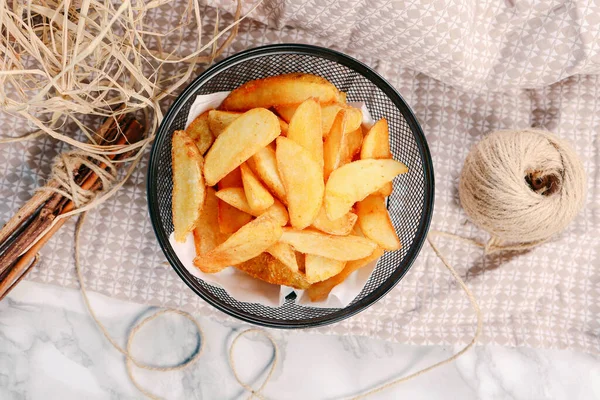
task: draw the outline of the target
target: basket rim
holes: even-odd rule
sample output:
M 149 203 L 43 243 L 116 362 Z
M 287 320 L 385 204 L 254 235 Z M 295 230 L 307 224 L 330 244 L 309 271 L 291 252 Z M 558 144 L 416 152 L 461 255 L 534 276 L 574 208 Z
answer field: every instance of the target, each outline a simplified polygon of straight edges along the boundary
M 189 288 L 205 301 L 217 309 L 237 319 L 264 327 L 290 329 L 318 327 L 335 323 L 350 317 L 366 309 L 378 301 L 397 285 L 412 266 L 424 244 L 433 214 L 434 198 L 434 178 L 433 165 L 427 141 L 419 123 L 411 109 L 397 90 L 384 78 L 365 64 L 352 57 L 337 51 L 317 46 L 304 44 L 274 44 L 249 49 L 230 56 L 210 67 L 191 82 L 178 96 L 167 112 L 157 131 L 151 150 L 148 164 L 147 183 L 147 197 L 149 214 L 154 231 L 161 249 L 172 267 Z M 168 134 L 171 124 L 186 103 L 200 87 L 221 71 L 254 58 L 281 54 L 297 54 L 321 57 L 345 66 L 362 75 L 382 90 L 400 111 L 408 124 L 415 139 L 422 161 L 424 181 L 423 211 L 420 218 L 414 240 L 404 258 L 393 273 L 380 285 L 370 293 L 358 301 L 327 315 L 301 320 L 286 320 L 253 315 L 228 304 L 198 285 L 196 278 L 187 271 L 175 253 L 160 220 L 159 205 L 156 186 L 158 169 L 158 153 L 156 143 Z

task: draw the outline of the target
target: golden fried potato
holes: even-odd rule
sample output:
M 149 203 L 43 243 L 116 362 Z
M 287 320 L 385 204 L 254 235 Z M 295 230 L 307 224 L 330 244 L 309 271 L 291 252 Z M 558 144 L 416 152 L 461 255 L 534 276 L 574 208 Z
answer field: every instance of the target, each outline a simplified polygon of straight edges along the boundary
M 278 222 L 280 226 L 286 226 L 289 221 L 289 215 L 286 207 L 276 199 L 273 205 L 262 214 L 270 215 Z
M 383 117 L 373 125 L 365 136 L 363 142 L 361 150 L 361 159 L 392 159 L 392 154 L 390 149 L 389 136 L 389 130 L 387 120 Z
M 247 224 L 252 220 L 252 215 L 244 212 L 234 207 L 223 201 L 219 201 L 218 206 L 218 224 L 220 232 L 224 234 L 230 234 L 238 231 L 242 227 Z
M 274 204 L 267 209 L 259 212 L 256 211 L 250 206 L 243 188 L 232 187 L 222 189 L 216 192 L 216 196 L 223 202 L 233 207 L 236 211 L 240 211 L 246 214 L 257 217 L 261 215 L 268 214 L 272 216 L 281 226 L 285 226 L 289 220 L 289 215 L 284 205 L 277 200 L 274 200 Z
M 218 137 L 225 129 L 228 126 L 235 120 L 243 114 L 240 112 L 231 112 L 216 110 L 210 110 L 207 117 L 208 123 L 210 130 L 215 137 Z
M 252 215 L 237 208 L 219 199 L 218 204 L 218 220 L 220 232 L 226 234 L 233 233 L 252 220 Z M 238 167 L 224 177 L 218 184 L 219 191 L 230 188 L 236 188 L 243 192 L 243 187 L 240 168 Z
M 292 269 L 288 266 L 267 253 L 263 253 L 258 256 L 235 266 L 238 269 L 256 278 L 272 284 L 282 285 L 299 289 L 307 289 L 310 285 L 302 273 Z
M 361 127 L 362 121 L 362 110 L 340 103 L 333 103 L 331 104 L 325 104 L 321 105 L 321 123 L 323 138 L 326 138 L 329 134 L 336 116 L 341 109 L 345 110 L 347 114 L 346 132 L 351 132 Z M 275 109 L 282 118 L 289 123 L 293 116 L 299 106 L 297 103 L 293 105 L 285 105 L 275 106 Z
M 262 108 L 257 108 L 244 113 L 230 124 L 224 130 L 216 139 L 206 156 L 204 167 L 204 176 L 208 186 L 213 186 L 225 176 L 275 139 L 280 133 L 279 119 L 269 110 Z
M 255 213 L 253 209 L 250 206 L 243 188 L 234 187 L 227 188 L 221 189 L 216 193 L 216 197 L 226 203 L 247 214 L 257 216 L 262 213 Z
M 266 252 L 270 254 L 274 257 L 280 261 L 293 271 L 298 272 L 299 268 L 295 252 L 290 245 L 285 243 L 278 242 L 268 248 Z
M 359 127 L 357 130 L 351 131 L 346 134 L 346 140 L 340 154 L 340 166 L 348 163 L 352 161 L 356 155 L 358 155 L 360 152 L 363 139 L 362 131 Z
M 385 250 L 397 250 L 401 248 L 401 244 L 389 216 L 385 203 L 385 198 L 378 194 L 374 194 L 367 197 L 363 200 L 357 203 L 357 207 L 358 223 L 364 235 L 375 242 Z
M 323 281 L 337 274 L 343 270 L 346 264 L 346 261 L 340 261 L 317 255 L 310 254 L 306 254 L 305 262 L 306 276 L 307 281 L 312 284 L 318 282 Z
M 288 123 L 290 123 L 293 116 L 299 105 L 300 104 L 292 104 L 290 105 L 278 105 L 274 106 L 274 108 L 279 116 L 285 121 Z
M 389 182 L 385 184 L 376 192 L 379 194 L 383 196 L 383 197 L 387 197 L 391 195 L 393 191 L 393 182 Z
M 198 255 L 194 260 L 194 264 L 202 271 L 206 273 L 214 273 L 220 271 L 228 266 L 239 264 L 259 255 L 278 241 L 282 233 L 282 228 L 276 220 L 269 215 L 259 217 L 240 228 L 237 232 L 233 233 L 226 241 L 207 253 Z
M 185 131 L 175 131 L 172 138 L 172 160 L 173 182 L 172 209 L 175 240 L 179 242 L 185 242 L 187 236 L 195 227 L 201 212 L 206 194 L 205 182 L 202 173 L 203 159 L 197 146 Z
M 229 173 L 218 182 L 218 188 L 220 189 L 234 187 L 243 187 L 243 183 L 241 173 L 241 169 L 238 167 Z
M 349 163 L 339 168 L 332 172 L 326 185 L 325 202 L 327 216 L 331 219 L 336 219 L 341 217 L 350 211 L 354 203 L 362 200 L 383 186 L 386 182 L 390 182 L 395 176 L 408 172 L 407 166 L 395 160 L 380 160 L 368 159 L 366 160 L 360 160 Z
M 322 125 L 323 137 L 327 138 L 329 135 L 336 116 L 342 110 L 346 110 L 346 124 L 345 129 L 346 133 L 353 131 L 361 127 L 362 121 L 362 110 L 339 103 L 333 103 L 335 104 L 322 105 Z
M 369 129 L 364 138 L 360 154 L 360 159 L 392 159 L 392 154 L 390 150 L 388 122 L 383 118 L 378 121 Z M 393 188 L 392 182 L 388 182 L 383 187 L 379 189 L 378 193 L 386 197 L 392 194 Z
M 318 102 L 323 103 L 336 102 L 339 97 L 339 93 L 336 87 L 324 78 L 314 75 L 299 73 L 293 73 L 254 80 L 246 83 L 231 92 L 221 105 L 221 109 L 231 111 L 245 111 L 253 108 L 262 107 L 266 108 L 279 105 L 299 104 L 309 98 L 315 98 Z
M 249 205 L 253 212 L 254 213 L 261 213 L 274 204 L 274 198 L 270 193 L 263 185 L 247 165 L 244 162 L 240 167 L 245 195 Z
M 322 206 L 316 218 L 313 222 L 312 226 L 317 229 L 328 234 L 344 236 L 350 234 L 358 218 L 356 214 L 349 212 L 340 218 L 331 221 L 327 216 L 324 205 Z
M 194 119 L 191 124 L 187 127 L 185 131 L 189 136 L 196 144 L 201 154 L 204 155 L 210 147 L 214 141 L 214 136 L 211 131 L 209 127 L 208 120 L 208 116 L 209 110 Z
M 225 241 L 230 236 L 220 232 L 218 218 L 218 199 L 213 188 L 209 187 L 206 190 L 206 198 L 197 224 L 193 231 L 196 255 L 207 253 Z
M 285 187 L 289 215 L 292 226 L 298 229 L 302 229 L 310 225 L 316 217 L 323 202 L 324 185 L 322 169 L 307 150 L 286 137 L 278 137 L 277 142 L 276 157 L 279 172 Z
M 324 145 L 324 176 L 326 181 L 332 172 L 336 169 L 340 167 L 345 146 L 347 141 L 346 124 L 347 118 L 346 110 L 342 109 L 338 113 L 334 121 L 329 135 L 326 139 Z
M 311 98 L 300 104 L 290 122 L 287 137 L 306 149 L 320 165 L 323 165 L 323 137 L 321 127 L 321 106 L 313 99 Z
M 313 284 L 307 289 L 307 293 L 311 301 L 321 301 L 326 299 L 333 288 L 344 281 L 355 271 L 365 266 L 371 262 L 380 258 L 384 253 L 383 249 L 377 248 L 372 254 L 362 259 L 347 262 L 342 271 L 336 275 L 324 281 Z
M 268 146 L 261 149 L 248 160 L 247 164 L 276 197 L 283 202 L 286 203 L 286 197 L 285 188 L 278 169 L 275 150 L 269 146 Z
M 363 258 L 371 254 L 377 246 L 374 242 L 366 238 L 355 236 L 342 236 L 328 235 L 318 231 L 309 229 L 302 230 L 298 230 L 291 228 L 284 228 L 280 241 L 289 244 L 296 250 L 303 253 L 317 255 L 341 261 L 348 261 Z
M 288 136 L 287 135 L 289 128 L 289 124 L 284 120 L 280 118 L 279 117 L 279 122 L 281 131 L 281 135 L 286 136 Z

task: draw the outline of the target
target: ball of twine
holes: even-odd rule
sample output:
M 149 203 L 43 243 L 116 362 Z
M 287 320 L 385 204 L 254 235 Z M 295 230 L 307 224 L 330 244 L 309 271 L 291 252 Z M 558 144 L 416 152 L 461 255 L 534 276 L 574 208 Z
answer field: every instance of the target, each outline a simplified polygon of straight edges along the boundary
M 493 239 L 513 243 L 534 243 L 544 241 L 563 230 L 576 216 L 584 204 L 586 188 L 585 173 L 581 161 L 570 145 L 550 132 L 531 129 L 514 131 L 506 130 L 491 133 L 471 149 L 467 157 L 460 177 L 459 194 L 462 207 L 474 223 L 491 234 Z

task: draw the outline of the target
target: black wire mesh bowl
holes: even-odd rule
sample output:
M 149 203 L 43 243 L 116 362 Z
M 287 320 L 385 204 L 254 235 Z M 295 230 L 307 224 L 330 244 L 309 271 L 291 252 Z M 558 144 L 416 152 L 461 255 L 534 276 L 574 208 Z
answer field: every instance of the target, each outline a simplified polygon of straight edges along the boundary
M 426 237 L 433 209 L 434 189 L 433 167 L 426 140 L 412 111 L 394 88 L 373 70 L 356 60 L 338 52 L 316 46 L 283 44 L 255 48 L 232 56 L 213 66 L 192 82 L 173 104 L 160 126 L 151 152 L 147 186 L 150 217 L 159 242 L 168 260 L 184 282 L 204 300 L 229 315 L 254 324 L 279 328 L 298 328 L 313 327 L 333 323 L 349 317 L 365 309 L 381 298 L 401 280 L 416 258 Z M 237 301 L 220 288 L 211 285 L 191 275 L 180 262 L 168 240 L 173 228 L 171 209 L 172 180 L 171 159 L 171 136 L 175 130 L 184 129 L 189 109 L 197 95 L 233 89 L 250 80 L 291 72 L 311 73 L 326 78 L 342 91 L 346 92 L 348 101 L 364 101 L 374 120 L 385 117 L 389 124 L 391 150 L 395 158 L 408 166 L 410 172 L 397 177 L 394 182 L 394 190 L 388 200 L 388 210 L 403 247 L 396 252 L 388 252 L 381 258 L 362 291 L 349 305 L 343 308 L 318 308 L 296 305 L 291 294 L 280 307 L 271 307 Z

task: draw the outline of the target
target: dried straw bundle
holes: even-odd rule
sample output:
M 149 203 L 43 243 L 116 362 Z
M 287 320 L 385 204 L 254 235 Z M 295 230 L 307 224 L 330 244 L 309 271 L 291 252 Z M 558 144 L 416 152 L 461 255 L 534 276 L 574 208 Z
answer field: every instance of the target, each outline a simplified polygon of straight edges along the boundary
M 26 119 L 35 130 L 25 136 L 0 138 L 0 143 L 20 141 L 46 134 L 65 142 L 88 154 L 104 156 L 134 152 L 132 157 L 118 159 L 120 163 L 133 161 L 127 168 L 126 179 L 136 166 L 163 116 L 160 105 L 161 101 L 174 93 L 188 81 L 198 63 L 210 63 L 231 43 L 237 32 L 238 23 L 243 19 L 239 0 L 234 22 L 222 30 L 218 30 L 218 15 L 213 36 L 207 41 L 203 40 L 201 6 L 195 0 L 188 0 L 180 19 L 174 26 L 162 27 L 160 33 L 148 23 L 161 7 L 173 7 L 173 0 L 127 0 L 116 2 L 109 0 L 41 0 L 13 1 L 0 0 L 0 50 L 4 56 L 0 60 L 0 110 Z M 94 129 L 83 122 L 95 118 L 115 118 L 119 115 L 144 112 L 147 132 L 146 138 L 136 143 L 115 144 L 116 142 L 101 145 Z M 125 180 L 113 184 L 111 188 L 104 187 L 102 195 L 80 210 L 89 209 L 113 194 Z M 185 35 L 189 41 L 190 31 L 195 39 L 195 50 L 185 55 L 176 53 Z M 75 124 L 83 134 L 79 139 L 62 133 L 67 124 Z

